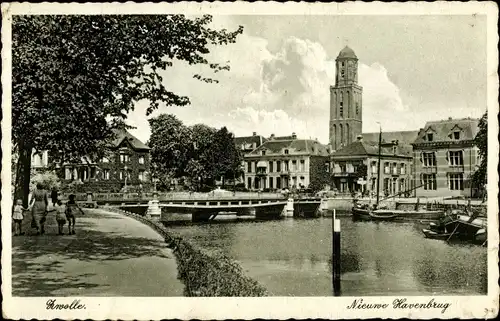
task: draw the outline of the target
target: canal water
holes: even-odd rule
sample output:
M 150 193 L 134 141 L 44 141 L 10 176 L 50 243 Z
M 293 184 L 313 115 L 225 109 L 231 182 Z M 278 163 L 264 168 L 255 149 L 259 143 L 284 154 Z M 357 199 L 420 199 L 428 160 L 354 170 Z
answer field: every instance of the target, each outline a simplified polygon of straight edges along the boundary
M 343 296 L 412 295 L 442 295 L 487 294 L 487 249 L 476 245 L 462 244 L 449 244 L 444 241 L 425 239 L 421 231 L 423 225 L 419 223 L 353 222 L 350 217 L 341 217 L 342 275 L 341 290 Z M 217 249 L 239 261 L 246 274 L 260 282 L 274 296 L 332 296 L 331 262 L 332 238 L 331 218 L 319 218 L 317 219 L 288 219 L 269 221 L 230 222 L 206 224 L 167 225 L 185 238 L 201 246 L 212 250 Z

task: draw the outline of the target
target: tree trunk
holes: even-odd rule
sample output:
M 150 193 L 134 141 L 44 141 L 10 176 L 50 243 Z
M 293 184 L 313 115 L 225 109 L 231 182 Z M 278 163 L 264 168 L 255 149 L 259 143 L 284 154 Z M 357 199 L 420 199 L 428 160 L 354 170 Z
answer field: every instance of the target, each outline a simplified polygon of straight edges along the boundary
M 225 187 L 225 178 L 226 177 L 222 176 L 222 189 L 226 188 Z
M 24 208 L 28 208 L 29 198 L 29 191 L 31 175 L 31 156 L 32 150 L 31 146 L 27 146 L 23 144 L 19 147 L 20 155 L 20 162 L 22 169 L 21 174 L 22 172 L 22 178 L 20 181 L 20 191 L 19 193 L 22 198 Z

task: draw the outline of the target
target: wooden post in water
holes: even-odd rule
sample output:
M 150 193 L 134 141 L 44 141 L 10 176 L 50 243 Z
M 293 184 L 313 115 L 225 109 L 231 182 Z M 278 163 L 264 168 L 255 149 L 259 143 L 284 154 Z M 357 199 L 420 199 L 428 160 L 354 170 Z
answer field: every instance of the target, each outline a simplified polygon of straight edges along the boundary
M 333 247 L 332 264 L 332 274 L 333 292 L 334 296 L 340 296 L 341 290 L 341 275 L 340 271 L 341 261 L 340 230 L 340 220 L 336 218 L 336 210 L 334 208 L 332 218 L 332 230 L 333 234 L 332 243 Z

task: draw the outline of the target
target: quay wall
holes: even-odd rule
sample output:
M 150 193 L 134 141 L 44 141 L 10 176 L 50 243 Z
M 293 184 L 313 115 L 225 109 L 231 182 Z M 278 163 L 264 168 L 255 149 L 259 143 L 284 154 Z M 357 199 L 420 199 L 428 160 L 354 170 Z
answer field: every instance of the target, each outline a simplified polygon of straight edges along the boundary
M 467 200 L 451 200 L 435 199 L 421 198 L 417 200 L 417 198 L 396 198 L 394 199 L 381 201 L 381 205 L 392 209 L 411 210 L 415 210 L 418 203 L 418 210 L 432 209 L 463 208 L 467 205 Z M 323 201 L 325 204 L 324 209 L 328 213 L 336 209 L 337 213 L 342 214 L 350 213 L 353 205 L 353 198 L 349 197 L 337 197 L 335 198 L 324 198 Z M 471 201 L 472 211 L 476 211 L 486 212 L 486 203 L 482 203 L 479 201 Z M 367 198 L 358 199 L 361 202 L 368 202 L 371 200 Z M 376 200 L 372 199 L 372 203 Z
M 166 228 L 159 222 L 137 214 L 111 207 L 106 207 L 106 209 L 113 211 L 132 217 L 156 230 L 159 234 L 163 236 L 168 247 L 172 249 L 177 261 L 178 271 L 178 278 L 185 284 L 184 295 L 190 297 L 230 297 L 234 296 L 245 297 L 256 297 L 269 295 L 267 290 L 256 281 L 246 276 L 238 263 L 229 257 L 219 252 L 209 251 L 188 242 L 176 233 Z

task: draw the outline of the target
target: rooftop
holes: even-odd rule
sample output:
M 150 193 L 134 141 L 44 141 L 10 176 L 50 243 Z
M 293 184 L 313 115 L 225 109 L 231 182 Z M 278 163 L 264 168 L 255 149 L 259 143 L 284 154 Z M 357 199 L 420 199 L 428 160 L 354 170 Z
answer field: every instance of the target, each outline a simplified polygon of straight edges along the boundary
M 382 142 L 391 142 L 397 140 L 401 144 L 411 144 L 416 140 L 418 133 L 418 129 L 413 131 L 402 131 L 382 132 Z M 374 132 L 372 133 L 362 133 L 363 140 L 366 141 L 378 142 L 379 138 L 379 132 Z
M 420 129 L 414 142 L 416 144 L 434 142 L 443 142 L 462 141 L 473 140 L 478 132 L 478 127 L 479 119 L 473 118 L 454 119 L 450 117 L 448 120 L 429 121 L 426 123 L 424 128 Z
M 260 146 L 248 155 L 260 155 L 262 150 L 268 151 L 272 154 L 282 154 L 286 148 L 292 153 L 308 153 L 312 155 L 327 156 L 329 155 L 329 151 L 328 146 L 322 144 L 317 141 L 318 140 L 306 139 L 289 138 L 285 136 L 283 137 L 275 137 L 265 142 Z
M 332 154 L 333 157 L 338 156 L 371 156 L 378 155 L 378 142 L 359 140 L 349 144 L 337 151 Z M 412 145 L 402 144 L 396 145 L 396 154 L 395 154 L 392 146 L 382 145 L 381 150 L 381 156 L 393 156 L 408 157 L 412 157 Z
M 352 58 L 357 59 L 357 57 L 355 53 L 350 47 L 346 46 L 339 52 L 339 54 L 337 58 Z
M 116 148 L 120 146 L 124 140 L 127 140 L 134 149 L 141 150 L 149 150 L 150 148 L 137 138 L 125 129 L 120 130 L 116 129 L 114 132 L 116 136 L 114 140 L 112 141 L 111 146 L 112 147 Z

